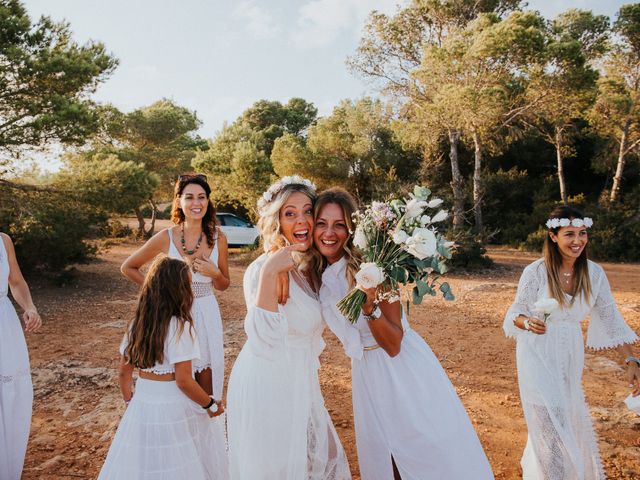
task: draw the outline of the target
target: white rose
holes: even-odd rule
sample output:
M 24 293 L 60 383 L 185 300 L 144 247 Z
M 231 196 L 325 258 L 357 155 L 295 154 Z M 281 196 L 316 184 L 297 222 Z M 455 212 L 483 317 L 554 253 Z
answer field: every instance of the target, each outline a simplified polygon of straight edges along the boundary
M 587 217 L 584 218 L 584 223 L 585 227 L 589 228 L 593 226 L 593 220 L 591 218 Z
M 422 214 L 423 210 L 428 205 L 426 201 L 415 199 L 410 200 L 406 205 L 406 216 L 409 218 L 414 218 Z
M 416 228 L 413 232 L 412 236 L 406 240 L 407 251 L 415 257 L 421 260 L 427 257 L 433 256 L 436 252 L 437 246 L 437 240 L 435 234 L 430 229 L 424 228 Z
M 560 227 L 565 227 L 569 226 L 571 222 L 570 220 L 566 218 L 563 218 L 559 220 L 559 223 Z
M 584 221 L 581 219 L 576 219 L 578 218 L 571 220 L 571 225 L 575 227 L 580 228 L 584 226 Z
M 428 215 L 423 215 L 420 220 L 421 225 L 424 226 L 430 223 L 431 221 L 431 217 Z
M 539 313 L 546 315 L 550 314 L 557 309 L 558 309 L 559 305 L 558 301 L 554 298 L 544 298 L 539 300 L 534 303 L 533 310 Z
M 431 219 L 431 223 L 434 223 L 439 222 L 445 220 L 448 216 L 448 215 L 447 211 L 443 210 L 441 210 Z
M 393 234 L 393 239 L 394 243 L 399 244 L 405 243 L 409 236 L 404 230 L 400 230 Z
M 383 269 L 373 262 L 366 262 L 361 264 L 360 269 L 356 274 L 355 277 L 357 284 L 365 288 L 372 288 L 376 287 L 383 282 L 385 275 Z
M 367 248 L 367 241 L 366 236 L 362 230 L 362 229 L 358 227 L 355 232 L 353 242 L 357 247 L 363 250 Z
M 428 202 L 427 207 L 430 208 L 435 208 L 442 204 L 443 202 L 443 200 L 438 198 L 435 198 Z

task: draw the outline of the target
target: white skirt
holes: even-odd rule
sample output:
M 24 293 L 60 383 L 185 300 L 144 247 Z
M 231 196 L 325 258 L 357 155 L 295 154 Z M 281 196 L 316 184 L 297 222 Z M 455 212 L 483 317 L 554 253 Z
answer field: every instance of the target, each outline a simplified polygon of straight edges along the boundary
M 20 480 L 28 441 L 32 411 L 33 392 L 27 347 L 20 321 L 12 304 L 6 295 L 0 298 L 0 480 Z
M 172 480 L 176 479 L 203 480 L 228 479 L 228 469 L 224 446 L 224 433 L 219 422 L 212 422 L 204 410 L 192 401 L 179 389 L 174 381 L 168 382 L 138 379 L 134 396 L 124 414 L 113 440 L 98 479 Z
M 192 309 L 192 314 L 196 331 L 198 337 L 200 353 L 201 357 L 193 361 L 193 368 L 194 372 L 200 372 L 208 368 L 212 368 L 213 392 L 214 398 L 218 399 L 222 398 L 224 378 L 224 357 L 223 330 L 220 309 L 216 298 L 213 294 L 194 298 L 194 303 Z

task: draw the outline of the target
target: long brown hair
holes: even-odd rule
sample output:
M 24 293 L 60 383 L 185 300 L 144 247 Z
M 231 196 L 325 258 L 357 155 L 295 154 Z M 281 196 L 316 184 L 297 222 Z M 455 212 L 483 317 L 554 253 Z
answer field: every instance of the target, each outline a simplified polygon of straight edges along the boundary
M 557 244 L 551 238 L 548 233 L 544 241 L 543 253 L 546 269 L 550 295 L 557 300 L 562 307 L 566 307 L 568 303 L 566 300 L 565 293 L 561 286 L 559 274 L 559 269 L 562 264 L 562 255 Z M 582 296 L 587 302 L 591 295 L 591 284 L 589 275 L 588 264 L 587 246 L 586 244 L 580 255 L 576 260 L 574 264 L 574 273 L 575 289 L 573 298 L 569 305 L 579 296 Z M 559 206 L 554 209 L 549 216 L 549 219 L 560 219 L 565 218 L 570 220 L 577 219 L 583 219 L 584 215 L 576 209 L 568 206 Z M 557 227 L 548 229 L 556 235 L 562 227 Z
M 157 363 L 162 363 L 164 359 L 164 345 L 172 317 L 177 317 L 179 322 L 178 335 L 183 334 L 185 324 L 192 325 L 191 309 L 193 301 L 188 265 L 183 261 L 162 255 L 153 262 L 141 290 L 135 315 L 128 329 L 128 343 L 124 355 L 129 363 L 139 368 L 151 368 Z
M 357 203 L 353 196 L 341 187 L 333 187 L 322 192 L 317 199 L 314 208 L 314 222 L 317 221 L 319 215 L 324 206 L 331 204 L 337 204 L 342 210 L 347 228 L 350 233 L 343 247 L 348 262 L 346 275 L 350 286 L 352 287 L 356 285 L 355 276 L 361 262 L 361 255 L 357 248 L 353 245 L 353 234 L 355 227 L 353 220 L 353 215 L 357 210 Z M 327 261 L 323 256 L 320 266 L 320 274 L 327 266 Z
M 211 188 L 207 182 L 206 176 L 202 174 L 191 173 L 180 175 L 174 186 L 174 197 L 172 209 L 172 220 L 174 224 L 179 225 L 185 221 L 185 216 L 180 205 L 180 196 L 187 185 L 192 184 L 196 184 L 202 187 L 205 191 L 207 198 L 207 209 L 202 219 L 202 229 L 207 241 L 208 247 L 213 248 L 215 242 L 216 222 L 216 210 L 210 199 Z

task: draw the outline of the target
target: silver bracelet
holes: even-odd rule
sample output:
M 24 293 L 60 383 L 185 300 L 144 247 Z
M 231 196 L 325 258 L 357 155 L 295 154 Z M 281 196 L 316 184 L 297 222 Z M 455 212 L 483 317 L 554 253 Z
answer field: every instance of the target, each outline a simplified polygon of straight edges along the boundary
M 628 365 L 630 362 L 634 362 L 635 363 L 640 367 L 640 359 L 636 357 L 632 356 L 630 356 L 625 359 L 625 363 Z
M 525 320 L 523 322 L 524 328 L 526 331 L 530 331 L 530 327 L 529 318 L 525 318 Z

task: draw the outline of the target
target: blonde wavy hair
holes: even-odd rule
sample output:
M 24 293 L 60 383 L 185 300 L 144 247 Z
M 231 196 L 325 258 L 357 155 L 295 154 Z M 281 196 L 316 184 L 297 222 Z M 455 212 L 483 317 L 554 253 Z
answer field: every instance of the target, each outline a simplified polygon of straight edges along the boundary
M 353 220 L 353 215 L 358 209 L 355 198 L 348 192 L 342 188 L 338 187 L 333 187 L 322 192 L 317 198 L 314 209 L 314 222 L 317 221 L 318 217 L 325 205 L 332 204 L 337 204 L 342 210 L 346 225 L 350 234 L 343 247 L 347 260 L 346 276 L 350 287 L 354 287 L 356 284 L 355 275 L 359 269 L 362 258 L 360 252 L 353 244 L 353 234 L 355 227 Z M 326 258 L 322 257 L 319 267 L 320 276 L 327 266 Z
M 281 209 L 293 192 L 299 192 L 305 194 L 311 201 L 312 205 L 315 205 L 317 196 L 314 188 L 304 184 L 292 183 L 286 185 L 277 192 L 270 201 L 260 203 L 258 209 L 259 218 L 257 225 L 260 232 L 264 251 L 268 253 L 275 251 L 289 244 L 288 241 L 282 233 L 279 218 Z M 310 275 L 315 287 L 319 286 L 319 278 L 317 274 L 319 264 L 321 260 L 321 256 L 317 250 L 312 246 L 305 252 L 294 252 L 293 255 L 298 265 L 299 270 Z

